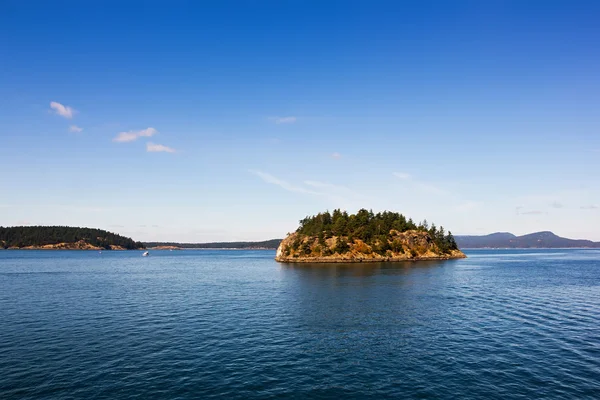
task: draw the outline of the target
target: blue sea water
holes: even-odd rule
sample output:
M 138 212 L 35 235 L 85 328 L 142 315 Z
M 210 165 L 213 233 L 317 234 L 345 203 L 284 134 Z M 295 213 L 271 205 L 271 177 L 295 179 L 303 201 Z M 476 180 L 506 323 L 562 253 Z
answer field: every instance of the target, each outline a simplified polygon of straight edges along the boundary
M 533 399 L 600 398 L 600 250 L 471 250 L 465 260 L 395 264 L 286 265 L 275 263 L 273 251 L 152 251 L 148 258 L 137 252 L 40 251 L 0 251 L 0 399 L 98 399 L 323 398 Z

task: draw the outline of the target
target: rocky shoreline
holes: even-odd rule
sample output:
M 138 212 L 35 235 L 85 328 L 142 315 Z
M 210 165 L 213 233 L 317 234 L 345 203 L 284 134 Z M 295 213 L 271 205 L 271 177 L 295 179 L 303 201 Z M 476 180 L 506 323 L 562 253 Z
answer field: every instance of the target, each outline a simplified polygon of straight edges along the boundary
M 18 247 L 14 246 L 6 248 L 6 250 L 94 250 L 98 251 L 105 250 L 126 250 L 124 247 L 116 245 L 111 245 L 108 249 L 104 247 L 94 246 L 82 240 L 74 243 L 61 243 L 41 245 Z
M 299 257 L 295 258 L 285 257 L 276 257 L 275 260 L 284 263 L 364 263 L 389 262 L 437 261 L 466 258 L 467 256 L 460 252 L 460 255 L 444 255 L 424 257 L 416 256 L 418 257 L 372 257 L 374 258 L 362 257 L 349 258 L 341 257 Z

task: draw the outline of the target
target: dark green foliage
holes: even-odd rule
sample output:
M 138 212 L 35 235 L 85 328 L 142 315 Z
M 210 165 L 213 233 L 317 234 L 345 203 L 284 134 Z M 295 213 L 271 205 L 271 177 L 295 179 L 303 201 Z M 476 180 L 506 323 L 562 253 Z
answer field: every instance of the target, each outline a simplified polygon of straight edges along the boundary
M 373 247 L 373 251 L 378 254 L 384 256 L 388 250 L 391 250 L 391 247 L 388 241 L 387 236 L 383 235 L 381 235 L 377 237 L 375 245 Z
M 399 240 L 394 240 L 391 245 L 391 250 L 396 253 L 402 253 L 404 252 L 404 248 L 402 244 Z
M 345 253 L 350 250 L 349 244 L 342 238 L 338 238 L 336 245 L 334 248 L 334 251 L 339 254 L 341 254 Z
M 320 246 L 326 246 L 326 244 L 324 234 L 322 230 L 318 235 L 318 242 Z
M 126 249 L 140 249 L 145 247 L 142 243 L 133 241 L 132 239 L 113 233 L 98 229 L 60 226 L 22 226 L 20 227 L 0 227 L 0 248 L 52 245 L 60 243 L 74 243 L 82 240 L 94 246 L 109 249 L 111 245 L 120 246 Z
M 311 217 L 307 217 L 300 221 L 300 227 L 296 230 L 299 235 L 315 236 L 319 238 L 319 243 L 322 244 L 322 237 L 327 238 L 331 236 L 346 237 L 351 244 L 354 239 L 359 239 L 373 247 L 375 252 L 385 255 L 388 249 L 398 253 L 404 250 L 401 244 L 391 245 L 388 241 L 389 234 L 392 229 L 402 232 L 413 230 L 428 232 L 435 243 L 441 251 L 446 252 L 457 249 L 456 242 L 449 231 L 447 235 L 442 227 L 438 229 L 434 223 L 430 224 L 425 220 L 417 226 L 412 219 L 408 219 L 402 214 L 386 211 L 375 214 L 371 210 L 361 209 L 355 214 L 350 215 L 336 208 L 331 214 L 327 211 Z
M 147 247 L 168 246 L 172 246 L 189 249 L 224 249 L 277 249 L 282 240 L 283 239 L 273 239 L 271 240 L 256 242 L 222 242 L 200 243 L 188 243 L 166 242 L 143 242 Z
M 305 255 L 307 255 L 311 254 L 311 247 L 310 242 L 305 242 L 299 247 L 301 248 L 301 252 Z
M 298 250 L 299 246 L 300 248 L 301 241 L 301 237 L 299 236 L 297 237 L 296 237 L 294 241 L 293 241 L 291 246 L 294 251 Z

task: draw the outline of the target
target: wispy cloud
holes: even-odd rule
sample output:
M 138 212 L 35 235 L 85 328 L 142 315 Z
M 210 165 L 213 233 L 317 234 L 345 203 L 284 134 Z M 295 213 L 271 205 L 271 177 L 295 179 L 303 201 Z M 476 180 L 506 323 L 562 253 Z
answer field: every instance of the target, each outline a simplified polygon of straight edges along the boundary
M 347 187 L 319 181 L 310 180 L 306 180 L 300 184 L 294 184 L 276 177 L 271 174 L 262 171 L 250 170 L 250 172 L 256 175 L 266 182 L 278 186 L 287 191 L 308 195 L 323 199 L 327 202 L 329 207 L 336 207 L 348 209 L 362 207 L 366 204 L 373 204 L 373 199 L 359 193 Z
M 339 153 L 337 152 L 335 152 L 331 154 L 331 157 L 335 159 L 339 159 L 343 156 Z
M 284 189 L 291 192 L 303 193 L 310 194 L 319 194 L 315 192 L 299 186 L 293 185 L 270 174 L 261 171 L 253 170 L 248 171 L 256 175 L 260 178 L 267 183 L 273 184 L 279 186 Z
M 580 208 L 584 210 L 592 210 L 599 209 L 600 207 L 597 205 L 589 205 L 585 206 L 581 206 Z
M 472 211 L 479 208 L 482 204 L 480 202 L 472 201 L 467 201 L 462 203 L 455 207 L 457 211 L 461 212 L 465 212 Z
M 69 132 L 75 133 L 79 133 L 83 131 L 83 128 L 80 127 L 76 125 L 71 125 L 69 128 Z
M 176 151 L 175 149 L 159 144 L 155 144 L 150 142 L 146 144 L 146 148 L 147 152 L 160 152 L 175 153 Z
M 539 210 L 533 210 L 529 211 L 521 212 L 518 214 L 523 215 L 540 215 L 544 214 L 544 212 Z
M 393 175 L 398 178 L 402 180 L 409 180 L 411 179 L 411 175 L 407 173 L 401 172 L 394 172 Z
M 71 120 L 76 112 L 73 108 L 69 107 L 57 102 L 52 101 L 50 104 L 50 108 L 58 115 Z
M 344 186 L 337 185 L 329 183 L 317 181 L 309 180 L 305 180 L 303 183 L 308 186 L 314 187 L 315 188 L 324 189 L 343 190 L 350 191 L 350 189 Z
M 155 135 L 159 132 L 157 130 L 151 127 L 141 130 L 134 131 L 134 130 L 125 132 L 121 132 L 112 140 L 115 142 L 129 142 L 134 141 L 141 137 L 150 137 Z
M 276 124 L 292 124 L 296 122 L 297 122 L 297 117 L 293 116 L 287 116 L 283 117 L 271 117 L 268 119 Z
M 433 194 L 440 195 L 445 195 L 449 193 L 447 191 L 429 183 L 417 182 L 416 185 L 418 188 L 426 192 Z
M 546 213 L 540 210 L 537 210 L 521 211 L 526 208 L 522 206 L 516 206 L 515 209 L 517 215 L 539 215 L 546 214 Z
M 550 207 L 558 209 L 563 208 L 564 206 L 563 204 L 555 201 L 556 202 L 551 203 L 550 206 Z
M 345 186 L 311 180 L 307 180 L 302 183 L 312 189 L 310 190 L 315 190 L 318 195 L 328 200 L 332 204 L 338 207 L 349 208 L 363 207 L 367 204 L 373 204 L 373 199 Z
M 445 190 L 440 188 L 430 183 L 419 181 L 414 179 L 410 174 L 403 172 L 394 172 L 393 176 L 403 181 L 407 182 L 415 188 L 427 193 L 431 194 L 440 195 L 445 195 L 450 194 Z

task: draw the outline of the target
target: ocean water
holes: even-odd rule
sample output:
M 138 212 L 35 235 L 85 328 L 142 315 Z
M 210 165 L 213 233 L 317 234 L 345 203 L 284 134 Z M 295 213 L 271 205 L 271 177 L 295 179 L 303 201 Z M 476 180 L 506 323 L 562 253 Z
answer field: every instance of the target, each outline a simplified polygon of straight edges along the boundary
M 151 251 L 150 257 L 141 257 L 141 252 L 34 251 L 0 251 L 0 399 L 141 399 L 280 398 L 365 399 L 369 398 L 492 399 L 600 399 L 600 250 L 467 250 L 468 260 L 395 264 L 282 265 L 273 261 L 274 251 L 185 251 Z

